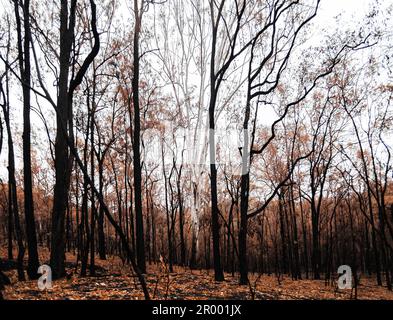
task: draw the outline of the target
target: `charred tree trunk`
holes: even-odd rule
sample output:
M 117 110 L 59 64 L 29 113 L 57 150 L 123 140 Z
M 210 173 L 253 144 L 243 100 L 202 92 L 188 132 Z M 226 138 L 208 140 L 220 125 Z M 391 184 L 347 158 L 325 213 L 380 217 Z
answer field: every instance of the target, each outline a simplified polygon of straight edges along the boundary
M 98 231 L 98 246 L 99 258 L 102 260 L 106 260 L 106 247 L 105 243 L 104 222 L 104 213 L 103 208 L 100 204 L 99 208 L 98 217 Z M 101 161 L 101 158 L 98 164 L 99 178 L 99 191 L 102 197 L 103 197 L 103 166 L 104 156 Z
M 182 165 L 178 171 L 177 180 L 177 195 L 179 206 L 179 221 L 180 243 L 180 262 L 182 266 L 186 266 L 186 246 L 184 234 L 184 223 L 185 225 L 183 202 L 183 198 L 181 190 Z
M 9 224 L 13 224 L 13 227 L 18 246 L 17 265 L 18 278 L 21 282 L 25 280 L 23 262 L 25 250 L 23 242 L 22 231 L 20 225 L 19 211 L 15 173 L 15 161 L 14 148 L 11 128 L 10 119 L 9 87 L 8 67 L 5 74 L 6 84 L 5 90 L 0 81 L 0 90 L 3 100 L 2 108 L 3 110 L 8 140 L 8 203 L 8 214 Z M 9 43 L 8 45 L 7 51 L 9 51 Z M 12 238 L 11 243 L 12 245 Z
M 319 214 L 315 208 L 313 199 L 311 204 L 312 218 L 312 268 L 315 280 L 319 280 L 320 278 L 321 257 L 320 244 L 319 222 Z
M 94 72 L 93 81 L 93 86 L 92 99 L 91 112 L 90 135 L 90 167 L 92 184 L 95 185 L 95 171 L 94 150 L 95 146 L 94 145 L 95 141 L 94 137 L 95 121 L 95 117 L 96 107 L 95 103 L 96 77 Z M 91 276 L 95 276 L 95 234 L 96 214 L 97 216 L 95 201 L 95 196 L 93 190 L 91 190 L 91 203 L 90 226 L 90 260 L 89 271 Z
M 173 272 L 173 250 L 172 246 L 173 244 L 172 239 L 171 224 L 171 220 L 169 212 L 168 193 L 168 183 L 170 183 L 170 178 L 168 179 L 166 175 L 165 165 L 164 148 L 164 142 L 162 139 L 162 161 L 163 171 L 164 183 L 165 201 L 166 225 L 168 248 L 168 256 L 169 272 Z
M 51 249 L 51 265 L 54 279 L 65 276 L 65 218 L 66 202 L 68 198 L 68 184 L 70 171 L 69 164 L 69 153 L 65 134 L 68 130 L 70 111 L 68 89 L 71 49 L 74 36 L 75 12 L 76 1 L 73 1 L 70 14 L 68 11 L 68 1 L 62 0 L 60 11 L 60 54 L 59 58 L 60 66 L 58 85 L 57 108 L 57 128 L 55 146 L 55 172 L 56 176 L 54 192 L 52 220 Z M 69 21 L 70 19 L 70 27 L 68 25 Z
M 60 43 L 58 93 L 56 106 L 57 126 L 55 148 L 55 168 L 56 178 L 54 192 L 52 222 L 51 249 L 51 255 L 50 262 L 54 278 L 65 276 L 65 212 L 71 178 L 71 170 L 75 155 L 69 153 L 70 143 L 74 144 L 72 103 L 75 90 L 81 83 L 90 65 L 99 52 L 100 44 L 99 34 L 97 28 L 96 6 L 93 0 L 90 0 L 91 12 L 91 26 L 94 39 L 94 46 L 83 62 L 74 78 L 69 82 L 69 75 L 71 64 L 71 53 L 75 35 L 74 33 L 77 7 L 77 0 L 72 0 L 69 9 L 67 0 L 61 0 L 60 11 Z
M 294 265 L 294 274 L 295 280 L 301 279 L 302 278 L 301 273 L 300 262 L 299 249 L 298 228 L 297 223 L 296 210 L 294 196 L 294 191 L 293 184 L 292 182 L 289 191 L 289 201 L 290 211 L 292 218 L 293 241 L 293 245 Z
M 28 253 L 28 263 L 27 272 L 30 279 L 38 279 L 37 271 L 39 266 L 35 220 L 34 213 L 34 209 L 32 185 L 31 154 L 31 146 L 30 99 L 31 74 L 30 59 L 30 41 L 31 37 L 30 22 L 30 0 L 24 0 L 21 5 L 23 6 L 24 38 L 22 41 L 22 32 L 18 1 L 14 1 L 17 30 L 18 48 L 18 57 L 21 77 L 22 81 L 23 97 L 23 158 L 24 204 L 25 221 Z
M 239 240 L 239 261 L 240 283 L 242 285 L 248 285 L 248 274 L 247 251 L 247 228 L 248 220 L 247 216 L 248 206 L 249 182 L 249 173 L 242 175 L 241 182 L 240 207 L 240 227 L 238 236 Z M 246 149 L 242 152 L 248 152 Z
M 282 252 L 281 259 L 282 263 L 281 265 L 282 269 L 281 272 L 285 274 L 288 272 L 288 261 L 287 246 L 286 231 L 286 227 L 284 219 L 283 196 L 282 194 L 279 194 L 278 199 L 279 197 L 279 205 L 278 203 L 279 208 L 279 212 L 280 230 L 281 246 Z
M 211 11 L 213 25 L 212 32 L 212 50 L 210 60 L 210 100 L 208 113 L 209 127 L 209 143 L 210 165 L 210 185 L 211 207 L 211 225 L 213 248 L 213 257 L 215 277 L 215 281 L 224 281 L 224 275 L 221 264 L 220 241 L 220 233 L 219 212 L 218 201 L 217 178 L 216 156 L 215 133 L 215 112 L 220 80 L 216 73 L 216 57 L 217 45 L 218 25 L 221 18 L 222 10 L 225 1 L 221 1 L 217 19 L 215 22 L 214 13 L 214 8 L 212 4 L 210 9 Z
M 140 56 L 139 51 L 139 45 L 143 8 L 138 8 L 138 0 L 134 0 L 134 7 L 135 21 L 133 49 L 133 76 L 132 81 L 133 103 L 134 110 L 133 151 L 134 177 L 134 197 L 136 224 L 136 247 L 137 263 L 140 270 L 144 273 L 146 272 L 144 235 L 143 219 L 142 204 L 142 171 L 140 157 L 140 133 L 141 129 L 140 118 L 139 89 Z
M 5 299 L 4 298 L 2 292 L 5 288 L 5 285 L 9 285 L 11 283 L 8 277 L 4 274 L 2 270 L 0 268 L 0 301 Z

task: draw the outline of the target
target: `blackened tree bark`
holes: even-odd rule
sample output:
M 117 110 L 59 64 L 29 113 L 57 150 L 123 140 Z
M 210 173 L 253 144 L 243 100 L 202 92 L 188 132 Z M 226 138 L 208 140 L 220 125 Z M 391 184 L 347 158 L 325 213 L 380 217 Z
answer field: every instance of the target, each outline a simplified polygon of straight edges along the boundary
M 280 36 L 279 27 L 280 22 L 285 20 L 284 16 L 292 10 L 299 3 L 295 2 L 286 3 L 278 1 L 275 1 L 268 6 L 267 19 L 254 37 L 250 40 L 251 52 L 247 83 L 247 98 L 245 106 L 245 113 L 243 125 L 244 137 L 244 145 L 242 150 L 243 164 L 241 185 L 240 206 L 239 255 L 240 284 L 244 285 L 248 284 L 247 247 L 247 219 L 255 216 L 262 212 L 272 200 L 280 189 L 292 175 L 295 165 L 306 157 L 301 157 L 292 161 L 292 165 L 287 176 L 278 184 L 271 195 L 260 208 L 248 214 L 249 194 L 249 182 L 250 176 L 249 171 L 251 167 L 253 156 L 258 154 L 262 154 L 275 138 L 275 134 L 276 127 L 287 115 L 290 108 L 297 105 L 307 97 L 314 88 L 319 79 L 331 73 L 331 69 L 315 78 L 314 82 L 305 91 L 298 99 L 286 105 L 282 114 L 271 126 L 271 135 L 260 149 L 254 151 L 255 129 L 259 102 L 256 103 L 253 130 L 250 143 L 248 140 L 249 123 L 251 119 L 251 109 L 253 101 L 262 99 L 263 100 L 277 89 L 282 75 L 285 70 L 300 32 L 316 15 L 321 1 L 317 1 L 315 8 L 310 11 L 309 15 L 299 22 L 292 21 L 293 25 L 290 32 L 286 36 L 288 40 L 286 49 L 278 46 Z M 267 35 L 267 42 L 268 52 L 261 57 L 258 52 L 258 47 L 260 40 L 263 35 Z M 261 76 L 265 70 L 267 76 Z M 261 60 L 256 61 L 257 57 Z
M 318 280 L 321 276 L 322 258 L 321 254 L 320 227 L 320 221 L 322 201 L 324 200 L 324 190 L 327 179 L 327 175 L 331 167 L 333 159 L 335 155 L 333 151 L 333 139 L 330 124 L 333 119 L 333 113 L 326 110 L 329 102 L 329 98 L 328 96 L 317 116 L 316 126 L 314 130 L 312 145 L 313 153 L 309 159 L 310 195 L 307 199 L 310 205 L 311 217 L 312 249 L 311 260 L 311 266 L 313 273 L 314 279 Z
M 289 190 L 290 214 L 291 212 L 292 222 L 293 237 L 294 265 L 295 263 L 293 274 L 295 280 L 302 279 L 301 272 L 300 262 L 299 247 L 298 225 L 297 221 L 296 212 L 296 210 L 294 192 L 294 183 L 291 178 L 291 180 Z
M 8 61 L 10 50 L 10 30 L 8 33 L 8 39 L 6 59 L 7 60 L 5 73 L 0 78 L 0 92 L 2 101 L 1 106 L 3 111 L 6 128 L 8 144 L 8 210 L 9 224 L 13 224 L 18 248 L 17 265 L 18 279 L 23 282 L 25 278 L 23 263 L 25 249 L 22 236 L 22 232 L 20 224 L 18 200 L 17 195 L 17 188 L 15 174 L 15 161 L 13 141 L 10 120 L 10 107 L 9 100 L 10 102 L 9 79 L 9 66 Z M 3 86 L 3 76 L 5 79 L 5 89 Z M 10 29 L 10 25 L 8 25 L 8 30 Z
M 250 117 L 250 113 L 251 109 L 249 102 L 246 109 L 245 116 L 243 125 L 243 129 L 245 133 L 244 138 L 245 139 L 242 157 L 243 166 L 240 187 L 241 185 L 240 200 L 240 227 L 238 235 L 239 247 L 239 262 L 240 280 L 240 284 L 244 285 L 248 284 L 248 272 L 247 249 L 247 226 L 248 222 L 247 215 L 248 211 L 249 193 L 249 178 L 250 180 L 248 165 L 249 165 L 248 154 L 249 150 L 248 143 L 248 129 Z M 250 101 L 250 97 L 248 97 L 248 101 Z
M 68 93 L 70 60 L 72 44 L 74 36 L 74 32 L 76 9 L 76 0 L 73 0 L 71 6 L 71 12 L 68 11 L 68 1 L 62 0 L 60 11 L 60 70 L 58 84 L 57 109 L 58 110 L 57 119 L 57 129 L 55 147 L 55 168 L 56 178 L 54 190 L 54 199 L 52 221 L 51 250 L 51 265 L 54 279 L 65 275 L 65 253 L 64 228 L 65 218 L 66 202 L 68 198 L 67 182 L 69 173 L 68 162 L 69 154 L 66 139 L 62 130 L 67 130 L 69 117 L 70 115 L 68 101 L 69 103 Z
M 284 215 L 284 191 L 280 192 L 278 192 L 278 199 L 279 215 L 280 229 L 281 247 L 282 251 L 281 252 L 281 272 L 285 274 L 288 273 L 288 242 L 289 242 L 286 236 L 286 231 L 288 227 L 285 222 Z
M 218 72 L 216 69 L 217 42 L 220 21 L 223 19 L 223 11 L 225 3 L 225 0 L 219 2 L 217 15 L 215 15 L 216 2 L 210 0 L 210 11 L 212 26 L 212 41 L 210 65 L 210 98 L 208 114 L 209 126 L 209 143 L 210 165 L 210 185 L 211 207 L 211 224 L 213 248 L 213 254 L 215 277 L 215 281 L 224 281 L 224 275 L 221 262 L 220 243 L 220 233 L 219 212 L 218 203 L 217 180 L 215 133 L 215 113 L 219 88 L 226 70 L 228 69 L 232 60 L 229 60 Z
M 110 212 L 108 207 L 105 202 L 103 196 L 97 189 L 89 176 L 88 172 L 87 167 L 80 158 L 77 151 L 72 139 L 68 135 L 68 133 L 64 130 L 63 132 L 66 139 L 67 144 L 71 152 L 75 158 L 76 162 L 81 170 L 85 180 L 90 187 L 96 196 L 99 203 L 102 207 L 105 215 L 109 222 L 113 227 L 121 242 L 126 254 L 128 258 L 131 263 L 132 268 L 135 272 L 137 276 L 143 291 L 146 300 L 150 300 L 150 297 L 146 282 L 143 274 L 137 265 L 134 252 L 130 246 L 124 233 L 122 229 L 113 217 Z M 59 110 L 55 109 L 57 115 Z
M 0 270 L 0 300 L 4 300 L 4 298 L 2 292 L 5 288 L 5 285 L 9 285 L 10 283 L 10 282 L 9 278 L 5 275 L 1 269 Z
M 232 276 L 234 276 L 235 268 L 235 259 L 236 243 L 236 239 L 234 235 L 234 213 L 235 207 L 238 212 L 239 199 L 240 195 L 240 189 L 241 185 L 238 179 L 233 180 L 234 176 L 232 174 L 232 179 L 229 178 L 224 169 L 224 175 L 226 182 L 226 189 L 231 198 L 231 202 L 228 215 L 228 222 L 226 223 L 227 235 L 227 242 L 226 265 L 227 271 L 232 273 Z
M 168 178 L 166 174 L 165 161 L 165 157 L 164 146 L 165 142 L 163 138 L 162 140 L 162 148 L 161 152 L 164 182 L 165 198 L 165 206 L 166 220 L 167 224 L 166 225 L 167 232 L 168 250 L 168 256 L 169 272 L 173 272 L 173 252 L 172 231 L 171 233 L 172 227 L 172 219 L 170 219 L 169 208 L 168 195 L 169 191 L 168 188 L 168 184 L 170 184 L 170 182 L 172 171 L 169 177 Z
M 92 84 L 92 103 L 90 113 L 91 111 L 90 136 L 90 149 L 91 147 L 90 156 L 90 171 L 91 179 L 93 184 L 95 184 L 95 162 L 94 158 L 95 144 L 95 138 L 94 134 L 95 128 L 96 99 L 96 86 L 97 82 L 96 72 L 96 68 L 94 67 L 93 79 Z M 91 192 L 91 215 L 90 239 L 90 264 L 89 269 L 91 277 L 95 275 L 95 229 L 97 212 L 96 208 L 94 192 Z M 93 63 L 94 66 L 94 60 Z
M 144 273 L 146 272 L 144 235 L 143 219 L 142 202 L 142 170 L 140 158 L 140 130 L 141 132 L 140 115 L 139 88 L 140 64 L 139 44 L 143 11 L 143 2 L 140 8 L 138 4 L 138 0 L 134 0 L 134 16 L 135 18 L 133 52 L 133 67 L 132 90 L 133 96 L 134 118 L 133 143 L 133 154 L 134 176 L 134 198 L 136 222 L 136 247 L 137 263 L 140 270 Z
M 13 144 L 11 132 L 9 110 L 9 84 L 8 67 L 6 67 L 6 71 L 0 78 L 0 100 L 2 101 L 1 106 L 3 112 L 7 135 L 8 137 L 8 163 L 11 163 L 10 159 L 14 157 L 12 147 L 13 149 Z M 8 181 L 8 197 L 7 206 L 8 238 L 8 259 L 13 261 L 13 248 L 14 226 L 13 220 L 14 218 L 13 209 L 14 207 L 12 199 L 12 190 L 10 182 L 10 174 L 9 172 Z M 8 41 L 6 49 L 6 57 L 7 61 L 10 51 L 10 28 L 8 27 Z M 3 77 L 5 80 L 6 87 L 4 89 L 3 85 Z M 1 138 L 3 138 L 3 132 L 1 132 Z M 8 25 L 11 23 L 8 20 Z M 1 141 L 2 146 L 3 141 Z
M 109 151 L 114 140 L 113 138 L 103 149 L 102 146 L 101 135 L 97 129 L 98 139 L 98 150 L 96 154 L 98 165 L 98 172 L 99 188 L 99 192 L 103 198 L 104 186 L 104 160 L 105 162 L 107 152 Z M 106 247 L 104 227 L 104 210 L 100 204 L 98 212 L 97 224 L 98 244 L 98 248 L 99 258 L 102 260 L 106 260 Z
M 217 170 L 215 162 L 215 141 L 214 137 L 215 125 L 215 111 L 215 105 L 217 97 L 217 93 L 214 87 L 215 87 L 214 82 L 212 82 L 211 91 L 211 100 L 209 108 L 209 112 L 210 146 L 210 155 L 211 153 L 210 162 L 210 173 L 211 195 L 211 205 L 212 227 L 213 249 L 214 260 L 215 280 L 218 281 L 224 281 L 224 276 L 221 263 L 220 250 L 220 236 L 219 213 L 218 203 L 217 182 Z M 215 54 L 215 50 L 213 50 L 212 55 L 213 57 Z M 214 69 L 214 58 L 212 64 Z
M 91 12 L 91 23 L 94 39 L 94 46 L 84 61 L 75 77 L 69 83 L 69 76 L 71 64 L 71 59 L 72 46 L 75 39 L 75 25 L 77 0 L 72 0 L 69 9 L 67 0 L 62 0 L 60 10 L 60 52 L 59 56 L 60 68 L 58 83 L 58 92 L 56 108 L 57 114 L 57 129 L 55 147 L 55 166 L 56 178 L 54 192 L 54 198 L 52 222 L 51 255 L 51 265 L 54 279 L 65 275 L 65 213 L 70 181 L 71 171 L 74 156 L 69 153 L 67 141 L 68 135 L 73 140 L 72 102 L 75 89 L 79 86 L 90 65 L 98 54 L 100 46 L 99 35 L 97 31 L 96 10 L 96 6 L 94 1 L 90 0 Z
M 300 184 L 298 187 L 299 196 L 299 200 L 301 219 L 302 228 L 303 248 L 303 256 L 304 270 L 306 274 L 306 279 L 310 278 L 309 277 L 309 265 L 308 244 L 307 246 L 308 240 L 307 234 L 308 228 L 307 230 L 306 220 L 304 216 L 304 211 L 302 198 Z
M 19 9 L 19 1 L 14 1 L 15 16 L 17 29 L 18 58 L 20 70 L 20 76 L 22 81 L 23 97 L 23 161 L 24 165 L 23 169 L 24 177 L 24 209 L 27 241 L 28 255 L 28 262 L 27 273 L 30 279 L 38 279 L 37 271 L 39 266 L 39 261 L 37 247 L 36 227 L 35 222 L 32 183 L 31 156 L 31 146 L 30 99 L 31 74 L 30 49 L 31 30 L 30 23 L 30 0 L 23 0 L 20 4 L 23 8 L 23 16 L 24 38 L 22 41 L 22 29 Z
M 12 202 L 10 201 L 8 201 L 8 206 L 7 210 L 8 216 L 7 214 L 8 228 L 8 235 L 7 233 L 8 239 L 8 244 L 7 248 L 8 254 L 8 258 L 9 260 L 13 260 L 13 242 L 14 230 L 13 217 Z M 10 192 L 8 194 L 10 197 Z M 11 197 L 8 198 L 11 199 Z
M 180 243 L 180 256 L 181 260 L 180 262 L 182 266 L 186 266 L 186 250 L 187 252 L 184 234 L 184 222 L 185 224 L 184 214 L 183 199 L 181 187 L 181 181 L 183 165 L 182 163 L 179 169 L 175 168 L 177 172 L 177 194 L 179 209 L 179 221 Z
M 99 258 L 102 260 L 106 260 L 106 245 L 105 241 L 104 222 L 104 212 L 102 207 L 101 205 L 99 206 L 98 221 L 97 219 L 98 225 L 98 246 Z M 103 178 L 103 162 L 105 158 L 106 157 L 101 157 L 98 163 L 99 179 L 99 191 L 102 196 L 103 194 L 103 185 L 104 187 Z

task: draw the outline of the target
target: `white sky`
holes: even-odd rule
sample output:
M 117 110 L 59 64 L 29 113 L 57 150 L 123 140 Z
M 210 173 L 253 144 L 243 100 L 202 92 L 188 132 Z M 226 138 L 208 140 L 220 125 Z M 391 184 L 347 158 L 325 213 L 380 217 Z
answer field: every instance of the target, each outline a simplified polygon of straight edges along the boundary
M 334 23 L 334 17 L 341 13 L 343 16 L 343 21 L 348 20 L 352 20 L 352 18 L 360 18 L 364 16 L 370 6 L 376 0 L 322 0 L 321 5 L 321 10 L 318 18 L 316 19 L 327 25 Z M 383 1 L 387 3 L 391 1 Z
M 327 30 L 335 30 L 337 27 L 335 17 L 341 13 L 340 24 L 343 28 L 350 28 L 360 23 L 364 18 L 370 7 L 370 5 L 376 2 L 375 0 L 322 0 L 321 7 L 319 13 L 315 19 L 314 22 L 317 27 L 313 29 L 315 33 L 309 36 L 316 39 L 320 38 L 320 31 L 324 29 Z M 3 151 L 0 157 L 0 178 L 5 178 L 7 173 L 6 167 L 7 165 L 6 159 L 7 157 L 6 140 L 3 141 Z M 14 112 L 13 118 L 18 124 L 18 133 L 14 132 L 14 143 L 17 145 L 21 145 L 22 117 Z M 5 6 L 9 7 L 10 1 L 8 0 L 0 0 L 0 16 L 3 15 Z M 34 119 L 32 125 L 42 127 L 42 122 L 32 115 Z M 383 0 L 381 6 L 384 7 L 393 3 L 393 0 Z M 21 164 L 21 156 L 17 149 L 16 151 L 18 152 L 16 162 L 20 169 Z M 20 107 L 20 113 L 22 110 Z

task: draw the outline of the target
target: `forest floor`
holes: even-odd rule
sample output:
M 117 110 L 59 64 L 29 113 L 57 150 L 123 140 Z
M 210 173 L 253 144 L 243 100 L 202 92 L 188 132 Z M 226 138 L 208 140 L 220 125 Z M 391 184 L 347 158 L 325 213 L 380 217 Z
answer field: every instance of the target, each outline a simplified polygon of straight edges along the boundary
M 67 277 L 53 282 L 53 288 L 46 291 L 39 291 L 36 281 L 18 282 L 15 262 L 0 259 L 1 267 L 10 278 L 12 283 L 4 292 L 5 299 L 14 300 L 18 299 L 39 300 L 121 300 L 144 299 L 137 279 L 128 265 L 124 265 L 118 257 L 111 257 L 104 261 L 97 260 L 96 276 L 80 277 L 76 267 L 76 256 L 67 253 Z M 148 265 L 148 271 L 146 278 L 151 297 L 155 299 L 188 299 L 192 300 L 225 299 L 243 300 L 252 298 L 250 287 L 238 285 L 238 278 L 226 273 L 226 280 L 222 283 L 213 281 L 213 271 L 195 270 L 176 266 L 173 273 L 167 273 L 163 264 Z M 251 274 L 250 278 L 255 299 L 262 300 L 346 300 L 351 299 L 351 290 L 338 290 L 333 286 L 326 286 L 324 280 L 301 280 L 295 281 L 288 277 L 284 277 L 279 280 L 275 275 L 267 275 L 259 276 Z M 362 276 L 358 290 L 358 299 L 385 300 L 393 300 L 393 292 L 388 291 L 385 287 L 377 287 L 375 277 L 370 278 Z M 40 256 L 40 261 L 48 261 L 49 254 L 42 249 Z M 1 247 L 0 257 L 6 256 L 6 252 Z

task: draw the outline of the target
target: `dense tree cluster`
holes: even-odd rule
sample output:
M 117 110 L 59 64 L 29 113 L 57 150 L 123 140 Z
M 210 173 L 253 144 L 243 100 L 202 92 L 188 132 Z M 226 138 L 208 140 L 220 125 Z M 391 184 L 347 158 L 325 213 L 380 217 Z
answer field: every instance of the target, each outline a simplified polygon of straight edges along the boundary
M 323 31 L 316 22 L 321 12 L 321 1 L 269 0 L 136 0 L 124 1 L 64 0 L 49 3 L 33 0 L 12 0 L 3 10 L 0 27 L 0 152 L 6 166 L 1 172 L 0 199 L 0 242 L 8 248 L 8 259 L 17 259 L 19 280 L 38 278 L 39 252 L 44 247 L 50 250 L 50 263 L 55 279 L 66 276 L 66 252 L 75 253 L 80 276 L 95 276 L 96 259 L 104 260 L 113 255 L 120 256 L 137 275 L 146 298 L 150 295 L 143 276 L 151 264 L 165 262 L 170 273 L 174 266 L 213 269 L 215 281 L 224 281 L 225 272 L 239 275 L 240 284 L 249 285 L 249 272 L 290 276 L 294 279 L 313 278 L 334 281 L 339 265 L 351 265 L 356 286 L 360 274 L 375 275 L 378 283 L 392 290 L 393 272 L 393 233 L 392 130 L 393 125 L 390 8 L 385 12 L 374 6 L 358 25 L 337 19 L 338 30 Z M 25 255 L 28 259 L 26 271 L 23 263 Z M 4 278 L 0 273 L 0 291 Z

